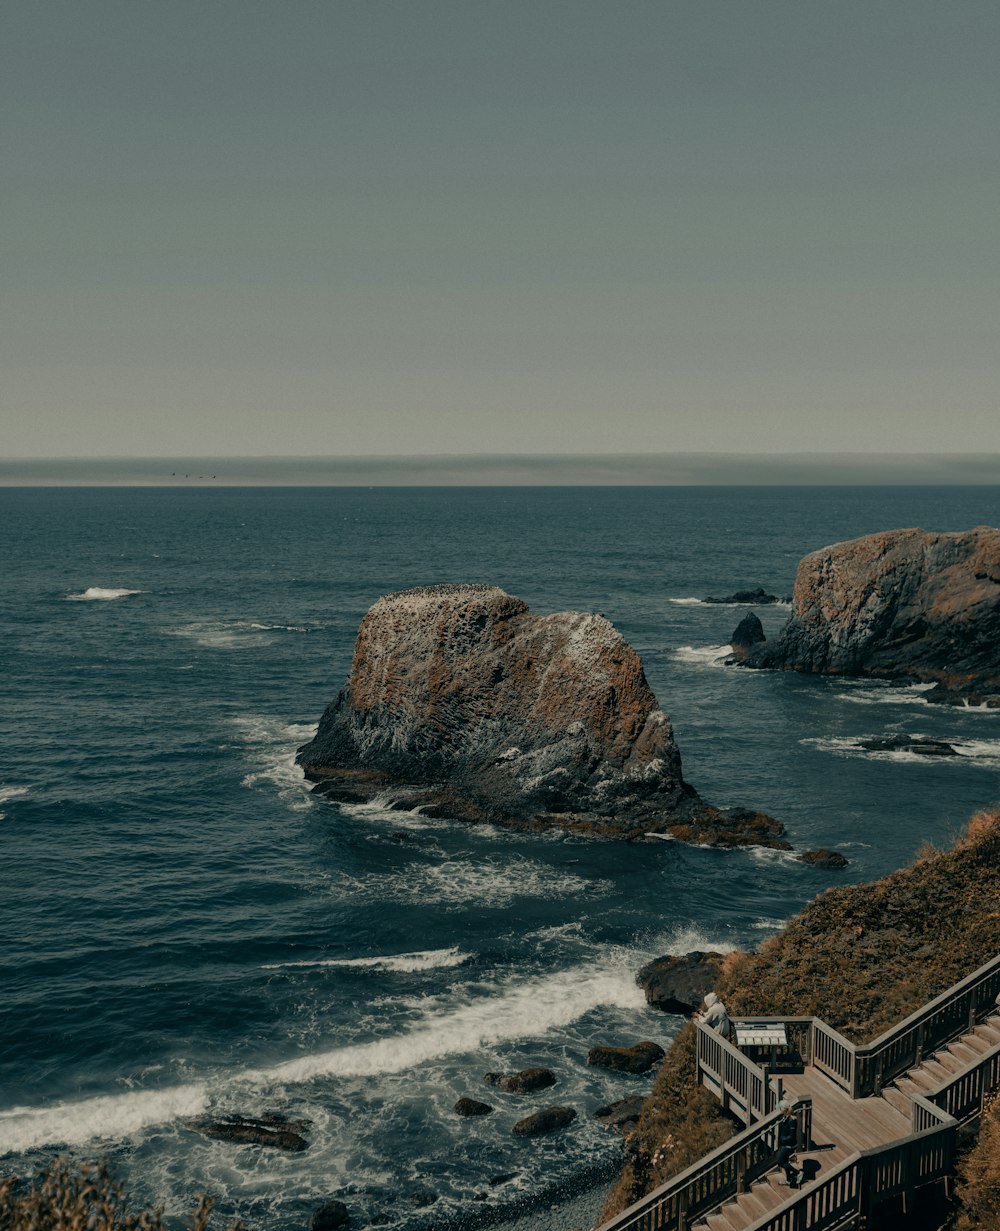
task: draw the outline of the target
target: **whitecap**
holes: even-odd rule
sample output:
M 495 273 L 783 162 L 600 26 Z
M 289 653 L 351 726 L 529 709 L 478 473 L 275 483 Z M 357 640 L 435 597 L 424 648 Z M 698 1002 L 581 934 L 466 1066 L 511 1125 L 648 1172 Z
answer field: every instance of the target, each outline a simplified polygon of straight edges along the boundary
M 108 601 L 138 594 L 145 593 L 145 591 L 135 589 L 117 588 L 89 587 L 84 592 L 67 594 L 66 601 Z
M 785 927 L 788 921 L 787 919 L 772 919 L 761 917 L 752 923 L 750 927 L 754 930 L 779 931 Z
M 835 693 L 836 699 L 862 705 L 927 705 L 932 703 L 927 701 L 923 694 L 936 686 L 932 683 L 923 683 L 901 686 L 875 682 L 865 681 L 851 691 Z
M 166 630 L 169 635 L 187 638 L 205 648 L 235 650 L 263 647 L 272 644 L 280 633 L 308 633 L 306 627 L 239 620 L 233 621 L 216 620 L 212 621 L 194 621 L 174 629 Z
M 330 967 L 371 969 L 403 973 L 410 973 L 433 969 L 456 967 L 466 962 L 470 955 L 460 951 L 458 947 L 361 958 L 301 960 L 263 965 L 260 969 L 271 970 L 291 968 L 317 968 Z
M 6 787 L 0 787 L 0 808 L 1 810 L 3 805 L 11 800 L 22 797 L 30 793 L 30 788 L 25 786 L 8 786 Z M 6 813 L 0 810 L 0 820 L 5 819 Z
M 891 750 L 867 749 L 858 746 L 861 739 L 874 738 L 869 736 L 805 738 L 799 741 L 802 745 L 815 747 L 819 750 L 843 757 L 858 757 L 870 760 L 907 764 L 950 766 L 970 762 L 980 768 L 1000 768 L 1000 740 L 971 740 L 913 734 L 915 739 L 934 739 L 950 745 L 955 750 L 956 756 L 922 754 L 907 748 Z
M 696 951 L 730 952 L 738 947 L 730 941 L 721 939 L 694 925 L 680 925 L 664 935 L 657 943 L 656 952 L 660 954 L 668 954 L 674 956 L 681 956 Z
M 702 599 L 694 597 L 674 597 L 667 600 L 670 604 L 685 606 L 708 606 Z
M 725 665 L 725 659 L 733 653 L 732 645 L 704 647 L 682 646 L 673 651 L 673 656 L 679 661 L 694 665 L 720 667 Z

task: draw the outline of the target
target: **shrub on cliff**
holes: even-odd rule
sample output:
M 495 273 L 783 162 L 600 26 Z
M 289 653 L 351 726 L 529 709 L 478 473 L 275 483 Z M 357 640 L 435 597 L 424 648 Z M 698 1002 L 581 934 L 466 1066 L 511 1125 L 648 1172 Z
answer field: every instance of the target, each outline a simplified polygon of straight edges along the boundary
M 1000 1096 L 994 1095 L 989 1101 L 984 1111 L 976 1144 L 960 1160 L 958 1169 L 959 1181 L 956 1196 L 961 1209 L 953 1231 L 1000 1231 Z
M 6 1231 L 168 1231 L 162 1210 L 149 1208 L 131 1212 L 122 1187 L 112 1181 L 106 1168 L 92 1165 L 75 1166 L 57 1159 L 40 1178 L 30 1183 L 22 1183 L 12 1177 L 0 1179 L 0 1226 Z M 203 1195 L 193 1213 L 190 1222 L 191 1231 L 207 1231 L 215 1199 Z M 242 1224 L 237 1220 L 229 1224 L 228 1231 L 241 1231 Z

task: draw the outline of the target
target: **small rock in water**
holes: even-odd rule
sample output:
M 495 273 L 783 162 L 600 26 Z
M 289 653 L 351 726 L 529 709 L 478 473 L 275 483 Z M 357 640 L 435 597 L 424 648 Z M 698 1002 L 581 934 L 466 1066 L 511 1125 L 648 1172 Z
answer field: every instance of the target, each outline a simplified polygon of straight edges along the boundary
M 484 1082 L 505 1092 L 521 1094 L 553 1086 L 556 1082 L 556 1078 L 552 1070 L 541 1067 L 534 1067 L 510 1074 L 488 1073 L 484 1076 Z
M 645 1073 L 664 1058 L 665 1053 L 662 1047 L 651 1041 L 643 1041 L 630 1047 L 597 1046 L 589 1050 L 587 1064 L 603 1067 L 617 1071 L 638 1074 Z
M 432 1190 L 428 1189 L 418 1189 L 409 1194 L 409 1200 L 413 1205 L 419 1208 L 425 1208 L 437 1202 L 438 1198 L 438 1194 Z
M 830 868 L 842 868 L 848 866 L 848 860 L 840 853 L 827 849 L 822 848 L 803 852 L 796 857 L 800 861 L 814 866 Z
M 855 746 L 861 749 L 871 751 L 906 751 L 925 756 L 958 756 L 958 752 L 952 745 L 944 741 L 919 736 L 902 735 L 866 738 L 859 740 Z
M 491 1187 L 497 1187 L 507 1183 L 517 1178 L 520 1173 L 501 1173 L 490 1178 L 488 1182 Z
M 239 1144 L 252 1144 L 271 1147 L 290 1152 L 302 1152 L 309 1144 L 298 1132 L 285 1128 L 278 1129 L 271 1127 L 262 1120 L 234 1117 L 221 1121 L 191 1121 L 189 1126 L 209 1137 Z
M 640 1096 L 631 1096 L 616 1101 L 611 1104 L 599 1108 L 593 1113 L 595 1118 L 606 1126 L 622 1133 L 627 1129 L 635 1125 L 639 1118 L 645 1102 L 644 1098 Z
M 576 1119 L 577 1114 L 574 1108 L 565 1106 L 552 1106 L 522 1119 L 514 1124 L 512 1131 L 515 1135 L 529 1137 L 544 1135 L 565 1127 Z
M 335 1231 L 348 1225 L 351 1220 L 347 1206 L 339 1200 L 331 1200 L 315 1211 L 310 1222 L 310 1231 Z
M 474 1117 L 490 1114 L 493 1110 L 492 1106 L 483 1102 L 467 1097 L 463 1097 L 458 1100 L 454 1106 L 454 1111 L 459 1115 L 465 1117 Z

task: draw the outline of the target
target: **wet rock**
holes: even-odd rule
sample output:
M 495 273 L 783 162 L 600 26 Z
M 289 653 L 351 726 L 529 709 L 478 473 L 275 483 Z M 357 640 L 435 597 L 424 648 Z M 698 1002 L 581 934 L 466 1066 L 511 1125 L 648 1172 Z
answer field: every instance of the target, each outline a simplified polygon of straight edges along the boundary
M 890 530 L 830 546 L 805 556 L 798 566 L 792 614 L 776 641 L 751 651 L 746 665 L 825 674 L 865 675 L 929 680 L 961 692 L 1000 693 L 1000 664 L 996 649 L 1000 636 L 1000 529 L 982 526 L 958 533 L 928 533 L 919 529 Z
M 336 1200 L 331 1200 L 316 1210 L 312 1216 L 310 1223 L 310 1231 L 336 1231 L 349 1225 L 350 1217 L 348 1208 L 343 1202 Z
M 768 593 L 762 586 L 755 589 L 737 591 L 726 597 L 721 597 L 706 596 L 702 601 L 708 604 L 728 605 L 741 604 L 756 604 L 760 605 L 791 602 L 790 596 L 782 597 Z
M 266 1118 L 252 1119 L 240 1117 L 232 1117 L 217 1121 L 201 1120 L 188 1122 L 190 1127 L 211 1138 L 240 1144 L 254 1144 L 292 1152 L 300 1152 L 308 1148 L 308 1143 L 298 1130 L 287 1127 L 274 1127 L 266 1122 Z
M 635 1125 L 639 1118 L 646 1100 L 640 1096 L 631 1096 L 616 1101 L 610 1104 L 597 1109 L 593 1114 L 596 1119 L 607 1127 L 623 1133 Z
M 662 1047 L 651 1041 L 642 1041 L 630 1047 L 599 1046 L 589 1049 L 587 1062 L 589 1065 L 598 1066 L 621 1072 L 636 1074 L 645 1073 L 664 1058 L 665 1053 Z
M 411 1192 L 408 1196 L 409 1203 L 418 1208 L 426 1208 L 436 1203 L 440 1196 L 435 1191 L 425 1188 L 421 1188 Z
M 838 852 L 823 848 L 803 852 L 796 857 L 801 862 L 815 866 L 834 869 L 838 869 L 848 866 L 848 860 Z
M 671 725 L 647 683 L 639 656 L 603 616 L 573 612 L 534 616 L 522 601 L 487 585 L 440 585 L 398 592 L 376 601 L 360 625 L 349 679 L 322 717 L 316 736 L 296 756 L 315 792 L 342 803 L 387 796 L 398 807 L 421 808 L 426 815 L 478 822 L 488 821 L 527 831 L 559 828 L 596 837 L 634 838 L 677 824 L 716 835 L 728 845 L 752 844 L 757 836 L 727 810 L 710 808 L 684 779 Z M 779 838 L 783 827 L 770 820 Z
M 761 622 L 754 612 L 750 611 L 741 620 L 731 635 L 732 659 L 743 660 L 753 648 L 767 641 Z
M 860 749 L 870 751 L 905 751 L 924 756 L 958 756 L 958 752 L 950 743 L 925 737 L 902 735 L 859 739 L 854 746 Z
M 524 1118 L 515 1123 L 512 1129 L 513 1134 L 526 1137 L 533 1137 L 547 1134 L 565 1127 L 576 1119 L 577 1114 L 574 1108 L 566 1106 L 551 1106 Z
M 492 1106 L 478 1100 L 468 1097 L 463 1097 L 458 1100 L 454 1106 L 454 1111 L 459 1115 L 465 1117 L 475 1117 L 490 1114 L 493 1110 Z
M 706 993 L 715 987 L 722 969 L 724 954 L 712 951 L 692 951 L 683 955 L 666 955 L 655 959 L 640 969 L 636 976 L 636 982 L 643 989 L 647 1002 L 663 1012 L 690 1016 L 702 1002 Z
M 556 1085 L 556 1078 L 552 1070 L 541 1067 L 534 1067 L 511 1074 L 487 1073 L 484 1077 L 485 1083 L 508 1093 L 522 1094 Z
M 520 1173 L 515 1172 L 513 1173 L 501 1173 L 490 1178 L 488 1182 L 491 1188 L 501 1186 L 517 1178 Z

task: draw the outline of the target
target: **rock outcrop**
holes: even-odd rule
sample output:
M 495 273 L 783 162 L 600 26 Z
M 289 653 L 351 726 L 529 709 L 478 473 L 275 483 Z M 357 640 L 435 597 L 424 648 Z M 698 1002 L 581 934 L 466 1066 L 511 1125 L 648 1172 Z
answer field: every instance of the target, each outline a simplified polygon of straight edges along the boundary
M 507 1093 L 523 1094 L 550 1087 L 556 1084 L 556 1077 L 552 1070 L 544 1067 L 534 1067 L 513 1073 L 505 1074 L 491 1072 L 484 1075 L 484 1082 Z
M 361 622 L 349 681 L 323 715 L 315 738 L 298 751 L 298 760 L 317 791 L 338 802 L 361 802 L 382 795 L 400 807 L 420 807 L 428 814 L 528 828 L 562 827 L 603 836 L 637 838 L 646 833 L 664 833 L 719 844 L 757 843 L 786 847 L 778 821 L 744 809 L 720 810 L 707 805 L 684 779 L 671 725 L 647 683 L 639 656 L 603 616 L 567 612 L 541 617 L 495 586 L 443 585 L 408 590 L 379 599 Z
M 723 969 L 725 955 L 715 951 L 692 951 L 682 955 L 664 955 L 648 963 L 637 972 L 636 982 L 643 989 L 647 1003 L 666 1013 L 689 1016 L 698 1008 L 707 993 L 714 988 Z
M 733 632 L 730 639 L 733 658 L 739 661 L 745 660 L 754 648 L 766 641 L 764 630 L 760 620 L 753 611 L 748 611 Z
M 512 1128 L 512 1133 L 519 1136 L 530 1137 L 544 1135 L 565 1127 L 576 1119 L 577 1114 L 574 1108 L 566 1106 L 551 1106 L 517 1121 Z
M 980 527 L 966 532 L 934 534 L 915 529 L 882 532 L 815 551 L 800 561 L 795 585 L 793 614 L 775 642 L 756 647 L 747 657 L 746 665 L 817 673 L 911 678 L 941 682 L 951 689 L 991 692 L 1000 688 L 1000 529 Z
M 630 1047 L 599 1046 L 589 1049 L 587 1060 L 588 1065 L 603 1067 L 616 1071 L 637 1074 L 645 1073 L 664 1058 L 665 1052 L 659 1044 L 648 1040 L 637 1043 Z

